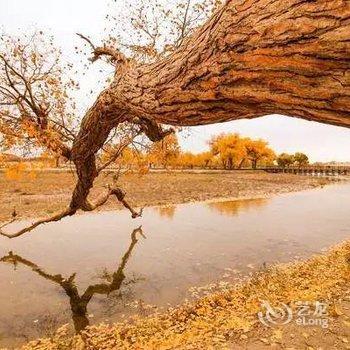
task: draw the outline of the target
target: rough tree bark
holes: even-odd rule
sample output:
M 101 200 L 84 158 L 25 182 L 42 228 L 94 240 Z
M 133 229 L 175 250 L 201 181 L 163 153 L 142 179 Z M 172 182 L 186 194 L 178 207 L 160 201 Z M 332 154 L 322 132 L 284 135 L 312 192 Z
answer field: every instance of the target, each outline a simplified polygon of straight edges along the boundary
M 69 215 L 79 209 L 88 210 L 92 207 L 86 199 L 98 173 L 95 162 L 95 156 L 106 140 L 111 130 L 124 120 L 144 124 L 146 132 L 156 141 L 165 135 L 157 123 L 184 126 L 202 125 L 244 118 L 252 118 L 276 113 L 350 128 L 350 0 L 229 0 L 207 23 L 183 43 L 181 47 L 168 57 L 153 64 L 141 65 L 126 59 L 121 53 L 110 48 L 94 48 L 93 62 L 104 54 L 108 56 L 117 64 L 115 79 L 107 89 L 102 92 L 83 120 L 80 132 L 73 146 L 70 156 L 77 168 L 78 180 L 71 202 Z
M 72 153 L 80 178 L 87 177 L 86 190 L 78 192 L 85 196 L 94 174 L 93 154 L 101 147 L 111 129 L 124 120 L 132 120 L 136 117 L 147 118 L 153 121 L 174 125 L 201 125 L 243 118 L 252 118 L 275 113 L 336 125 L 350 127 L 350 0 L 318 0 L 314 1 L 300 0 L 245 0 L 241 1 L 229 1 L 196 33 L 176 52 L 162 61 L 148 65 L 138 65 L 118 55 L 117 59 L 119 64 L 114 81 L 99 97 L 84 119 L 79 136 Z

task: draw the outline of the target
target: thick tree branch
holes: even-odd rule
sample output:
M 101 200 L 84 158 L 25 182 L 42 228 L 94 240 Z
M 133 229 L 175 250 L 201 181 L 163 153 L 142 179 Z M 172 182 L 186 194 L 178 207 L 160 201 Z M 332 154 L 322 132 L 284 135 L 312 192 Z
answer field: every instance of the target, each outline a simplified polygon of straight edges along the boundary
M 163 127 L 159 124 L 147 118 L 137 118 L 137 117 L 133 119 L 133 123 L 140 125 L 142 132 L 144 132 L 147 137 L 153 142 L 157 142 L 162 140 L 163 139 L 167 136 L 175 132 L 174 128 L 163 129 Z
M 111 196 L 115 196 L 118 201 L 128 210 L 129 210 L 133 218 L 141 217 L 143 212 L 143 207 L 139 212 L 132 208 L 132 207 L 125 198 L 126 194 L 121 188 L 117 187 L 112 187 L 108 186 L 108 193 L 103 196 L 95 203 L 94 204 L 90 204 L 83 209 L 83 210 L 87 211 L 91 211 L 95 210 L 105 204 Z
M 91 58 L 91 62 L 94 62 L 98 60 L 101 56 L 109 56 L 113 63 L 117 64 L 121 64 L 126 62 L 128 61 L 124 54 L 122 54 L 119 50 L 109 47 L 104 46 L 102 47 L 96 47 L 93 53 L 93 57 Z
M 152 64 L 140 65 L 126 70 L 122 76 L 116 76 L 109 90 L 121 109 L 137 117 L 144 117 L 156 122 L 170 125 L 189 126 L 209 124 L 245 118 L 253 118 L 273 114 L 278 114 L 336 125 L 350 127 L 350 89 L 349 60 L 350 51 L 349 32 L 350 3 L 346 0 L 332 2 L 325 0 L 310 1 L 290 0 L 287 5 L 285 1 L 254 0 L 248 3 L 240 0 L 227 2 L 204 26 L 199 29 L 169 56 Z
M 122 189 L 118 188 L 115 188 L 111 189 L 111 195 L 114 195 L 123 206 L 131 212 L 133 218 L 141 217 L 143 213 L 143 208 L 138 212 L 133 209 L 129 203 L 125 200 L 125 196 L 126 194 Z

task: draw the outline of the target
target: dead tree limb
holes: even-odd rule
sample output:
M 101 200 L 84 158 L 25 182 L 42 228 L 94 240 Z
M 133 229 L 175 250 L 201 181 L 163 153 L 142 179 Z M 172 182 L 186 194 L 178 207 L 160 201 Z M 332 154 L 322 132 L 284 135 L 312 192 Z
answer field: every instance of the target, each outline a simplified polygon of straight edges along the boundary
M 14 233 L 8 233 L 4 232 L 4 228 L 9 225 L 9 224 L 14 222 L 14 220 L 2 225 L 0 228 L 0 235 L 4 236 L 11 239 L 14 238 L 18 237 L 33 230 L 39 226 L 47 223 L 60 221 L 63 218 L 74 214 L 75 212 L 69 208 L 53 216 L 43 219 L 41 219 L 18 231 Z
M 7 226 L 15 222 L 15 218 L 6 223 L 0 226 L 0 235 L 11 239 L 19 237 L 33 230 L 39 226 L 45 224 L 59 221 L 68 216 L 73 216 L 77 211 L 71 208 L 67 208 L 67 209 L 59 213 L 54 215 L 47 218 L 41 219 L 20 230 L 13 233 L 8 233 L 4 231 Z M 87 201 L 82 209 L 84 211 L 93 211 L 102 206 L 106 203 L 111 196 L 115 196 L 118 201 L 128 210 L 130 211 L 132 218 L 142 217 L 143 209 L 142 207 L 140 211 L 137 211 L 126 201 L 125 196 L 126 194 L 121 188 L 116 187 L 112 188 L 109 188 L 107 193 L 99 199 L 93 204 Z
M 98 60 L 101 56 L 106 56 L 110 58 L 112 62 L 116 64 L 125 63 L 129 61 L 123 53 L 117 49 L 110 47 L 105 46 L 97 47 L 95 46 L 89 38 L 79 33 L 76 34 L 82 39 L 86 41 L 92 49 L 93 55 L 90 59 L 92 63 Z

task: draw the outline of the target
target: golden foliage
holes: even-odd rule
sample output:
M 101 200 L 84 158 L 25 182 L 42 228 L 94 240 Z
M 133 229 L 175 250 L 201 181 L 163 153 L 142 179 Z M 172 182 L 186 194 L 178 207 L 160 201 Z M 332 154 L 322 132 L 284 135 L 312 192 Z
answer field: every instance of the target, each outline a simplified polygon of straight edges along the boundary
M 6 179 L 11 180 L 18 180 L 22 179 L 25 171 L 27 167 L 26 166 L 24 163 L 18 163 L 11 165 L 5 169 L 5 175 Z
M 240 168 L 250 162 L 252 168 L 256 169 L 258 165 L 268 165 L 272 164 L 276 156 L 273 150 L 268 147 L 268 142 L 260 139 L 256 140 L 247 137 L 243 138 L 237 133 L 232 134 L 228 133 L 229 134 L 221 134 L 212 138 L 209 143 L 211 147 L 211 153 L 219 159 L 223 167 L 227 169 Z
M 286 167 L 294 165 L 300 166 L 304 166 L 309 164 L 309 159 L 307 155 L 303 153 L 299 152 L 294 153 L 296 154 L 281 153 L 277 158 L 277 164 L 281 167 Z
M 36 167 L 38 167 L 31 164 L 22 162 L 19 162 L 17 163 L 12 164 L 5 168 L 5 176 L 7 180 L 18 181 L 24 179 L 28 180 L 32 180 L 36 179 L 37 176 Z
M 180 153 L 180 148 L 178 142 L 177 136 L 174 134 L 170 134 L 162 140 L 158 142 L 153 143 L 148 154 L 148 159 L 150 163 L 158 166 L 160 165 L 165 168 L 170 165 L 174 165 Z
M 165 168 L 169 167 L 187 169 L 191 169 L 198 168 L 202 169 L 211 168 L 238 169 L 250 167 L 254 169 L 261 166 L 273 165 L 276 156 L 274 152 L 269 146 L 267 141 L 261 139 L 257 140 L 251 139 L 247 137 L 242 137 L 236 133 L 215 135 L 209 142 L 210 150 L 199 153 L 183 152 L 180 147 L 176 133 L 169 135 L 161 141 L 153 143 L 148 148 L 145 144 L 146 152 L 141 149 L 129 146 L 125 148 L 118 159 L 114 163 L 126 169 L 133 170 L 137 169 L 142 173 L 146 173 L 150 167 L 161 167 Z M 101 158 L 101 162 L 107 162 L 114 152 L 114 148 L 106 146 Z
M 241 162 L 245 159 L 246 155 L 245 145 L 239 134 L 235 133 L 233 134 L 221 134 L 212 138 L 210 142 L 211 150 L 213 154 L 219 158 L 224 168 L 228 169 L 232 169 L 235 167 L 240 167 Z
M 273 150 L 268 147 L 268 142 L 261 139 L 257 140 L 253 140 L 249 138 L 244 138 L 244 144 L 247 158 L 251 161 L 253 170 L 257 168 L 258 163 L 264 163 L 264 165 L 269 165 L 275 160 L 276 156 Z
M 68 94 L 78 88 L 78 84 L 72 80 L 71 64 L 62 62 L 61 53 L 54 43 L 52 37 L 46 36 L 41 31 L 22 35 L 19 37 L 11 36 L 4 34 L 0 35 L 0 126 L 1 146 L 6 149 L 16 146 L 30 148 L 39 148 L 43 147 L 57 153 L 65 152 L 74 138 L 73 124 L 75 104 Z

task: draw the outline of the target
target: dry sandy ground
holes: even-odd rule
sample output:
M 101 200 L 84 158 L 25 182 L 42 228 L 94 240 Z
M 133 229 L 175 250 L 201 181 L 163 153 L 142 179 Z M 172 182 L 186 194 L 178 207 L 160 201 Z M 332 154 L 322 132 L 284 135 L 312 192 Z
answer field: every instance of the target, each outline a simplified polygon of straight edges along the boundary
M 137 174 L 124 175 L 120 180 L 122 188 L 126 190 L 128 200 L 136 207 L 142 207 L 152 205 L 161 205 L 222 198 L 247 198 L 264 197 L 282 193 L 303 190 L 325 185 L 331 181 L 324 178 L 318 178 L 288 174 L 270 174 L 258 171 L 233 171 L 220 173 L 214 172 L 195 173 L 187 172 L 167 172 L 151 173 L 141 176 Z M 34 178 L 24 175 L 20 180 L 10 180 L 0 171 L 0 222 L 8 220 L 14 207 L 21 218 L 40 217 L 52 214 L 64 208 L 68 205 L 70 197 L 75 181 L 74 173 L 64 172 L 43 171 L 37 173 Z M 111 181 L 111 175 L 102 174 L 97 180 L 91 196 L 96 197 L 106 190 L 102 187 Z M 120 207 L 112 198 L 101 210 L 111 209 Z

